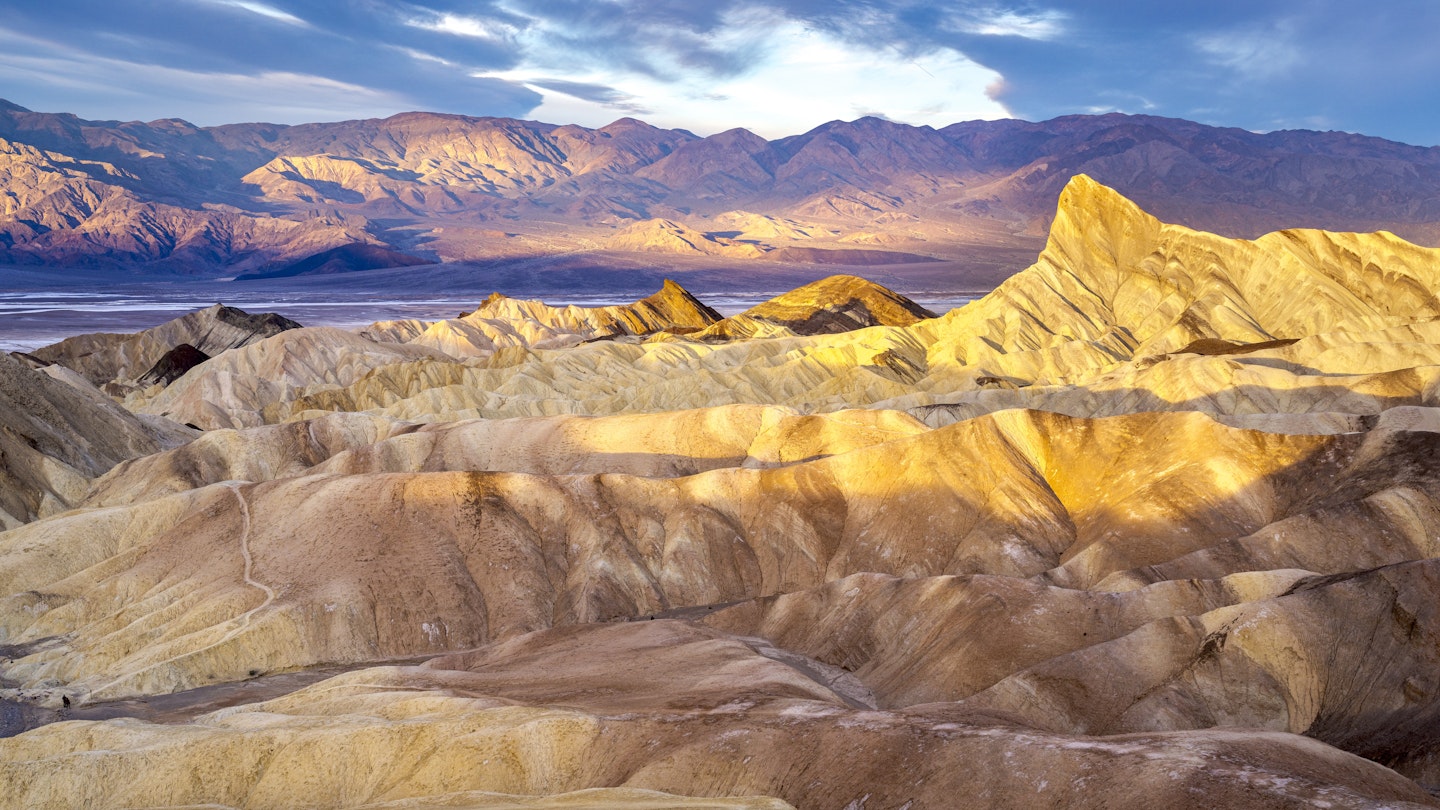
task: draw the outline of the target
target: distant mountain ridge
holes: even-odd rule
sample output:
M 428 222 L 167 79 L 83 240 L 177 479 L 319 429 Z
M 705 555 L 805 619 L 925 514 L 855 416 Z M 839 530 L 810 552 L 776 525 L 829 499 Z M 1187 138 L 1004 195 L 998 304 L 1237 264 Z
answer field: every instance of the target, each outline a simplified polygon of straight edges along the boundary
M 959 274 L 1007 265 L 1006 276 L 1037 253 L 1061 188 L 1076 174 L 1088 174 L 1168 220 L 1241 238 L 1299 226 L 1349 231 L 1389 230 L 1421 244 L 1440 244 L 1440 151 L 1344 133 L 1290 131 L 1261 134 L 1148 116 L 1068 116 L 1044 122 L 972 121 L 935 129 L 869 118 L 825 124 L 800 135 L 769 141 L 740 128 L 705 138 L 624 118 L 600 129 L 433 113 L 404 113 L 390 118 L 300 125 L 240 124 L 203 128 L 173 118 L 150 122 L 85 121 L 69 114 L 37 113 L 3 101 L 0 117 L 0 264 L 111 266 L 205 277 L 274 271 L 346 245 L 368 246 L 366 256 L 393 257 L 393 266 L 576 253 L 685 253 L 736 266 L 755 258 L 804 264 L 891 265 L 924 257 L 950 262 Z M 766 220 L 786 225 L 746 232 L 734 223 Z M 664 223 L 665 235 L 643 230 L 650 221 Z M 339 269 L 369 269 L 369 261 Z

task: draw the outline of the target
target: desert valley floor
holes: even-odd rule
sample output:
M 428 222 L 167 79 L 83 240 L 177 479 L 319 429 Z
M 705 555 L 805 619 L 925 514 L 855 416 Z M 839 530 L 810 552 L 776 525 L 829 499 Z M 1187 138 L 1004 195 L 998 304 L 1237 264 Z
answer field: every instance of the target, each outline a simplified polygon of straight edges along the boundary
M 457 319 L 379 321 L 350 331 L 217 305 L 135 334 L 88 334 L 0 360 L 0 807 L 444 808 L 1440 807 L 1440 252 L 1388 235 L 1288 230 L 1240 241 L 1161 222 L 1112 190 L 1080 175 L 1065 188 L 1040 258 L 984 297 L 942 316 L 859 276 L 833 276 L 726 317 L 674 282 L 630 305 L 562 308 L 494 294 Z

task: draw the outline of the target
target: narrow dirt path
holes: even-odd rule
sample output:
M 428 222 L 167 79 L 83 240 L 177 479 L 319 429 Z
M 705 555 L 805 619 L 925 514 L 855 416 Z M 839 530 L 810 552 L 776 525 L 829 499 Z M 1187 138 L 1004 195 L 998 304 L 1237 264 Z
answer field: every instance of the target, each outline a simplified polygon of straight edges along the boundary
M 269 607 L 275 601 L 277 594 L 273 589 L 253 578 L 254 561 L 249 545 L 252 522 L 248 502 L 241 490 L 243 482 L 232 482 L 224 484 L 235 497 L 239 505 L 241 524 L 238 543 L 243 562 L 243 583 L 262 592 L 266 597 L 260 604 L 231 620 L 235 625 L 220 639 L 197 649 L 190 650 L 121 675 L 91 691 L 90 695 L 96 695 L 134 676 L 204 652 L 229 642 L 249 627 L 252 618 L 256 613 Z
M 245 583 L 262 591 L 266 597 L 262 604 L 240 616 L 244 626 L 248 626 L 250 616 L 274 603 L 276 595 L 273 589 L 253 578 L 254 561 L 249 546 L 249 538 L 251 527 L 251 519 L 248 502 L 241 491 L 239 482 L 227 485 L 236 498 L 241 511 L 242 525 L 239 543 L 244 564 L 243 577 Z

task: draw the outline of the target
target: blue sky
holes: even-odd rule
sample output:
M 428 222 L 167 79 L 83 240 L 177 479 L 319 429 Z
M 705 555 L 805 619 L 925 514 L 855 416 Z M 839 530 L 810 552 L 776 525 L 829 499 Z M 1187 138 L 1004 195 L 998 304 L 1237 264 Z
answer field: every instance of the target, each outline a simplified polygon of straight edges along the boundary
M 1066 114 L 1116 111 L 1155 114 L 1262 131 L 1287 128 L 1340 129 L 1428 146 L 1440 144 L 1440 7 L 1436 0 L 1209 0 L 1096 0 L 1062 3 L 890 0 L 412 0 L 0 0 L 0 96 L 34 110 L 72 112 L 91 119 L 183 118 L 204 125 L 260 120 L 287 123 L 381 116 L 416 109 L 599 126 L 625 115 L 706 135 L 740 125 L 770 138 L 799 133 L 826 121 L 874 114 L 905 122 L 938 126 L 968 119 L 1011 117 L 1039 120 Z

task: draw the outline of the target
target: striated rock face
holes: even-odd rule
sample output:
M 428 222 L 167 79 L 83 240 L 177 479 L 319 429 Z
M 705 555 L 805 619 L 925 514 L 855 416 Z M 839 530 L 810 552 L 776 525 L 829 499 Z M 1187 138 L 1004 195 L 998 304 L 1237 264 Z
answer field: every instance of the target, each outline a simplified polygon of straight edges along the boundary
M 779 645 L 850 672 L 874 689 L 881 706 L 904 706 L 950 700 L 979 711 L 997 711 L 1031 726 L 1063 733 L 1097 734 L 1239 726 L 1303 733 L 1430 780 L 1440 736 L 1434 732 L 1435 706 L 1428 701 L 1428 673 L 1434 669 L 1436 620 L 1429 606 L 1437 562 L 1427 559 L 1361 572 L 1318 577 L 1301 570 L 1255 570 L 1218 579 L 1173 580 L 1122 592 L 1059 590 L 1007 578 L 974 577 L 923 579 L 857 575 L 817 588 L 735 606 L 707 617 L 706 623 L 735 633 L 761 635 Z M 1352 636 L 1357 625 L 1366 629 L 1363 640 Z
M 538 417 L 503 420 L 470 420 L 420 425 L 360 414 L 336 413 L 306 421 L 242 430 L 212 430 L 179 448 L 126 462 L 94 483 L 87 506 L 120 506 L 229 480 L 265 481 L 319 472 L 353 474 L 390 472 L 497 471 L 545 475 L 618 473 L 649 477 L 679 477 L 714 469 L 777 467 L 833 455 L 928 431 L 916 419 L 900 412 L 860 410 L 805 416 L 785 407 L 729 406 L 688 411 L 600 418 Z
M 429 359 L 453 364 L 453 359 L 436 350 L 416 345 L 379 344 L 346 331 L 328 327 L 310 327 L 283 331 L 268 338 L 225 353 L 200 366 L 157 393 L 145 391 L 133 393 L 128 404 L 144 402 L 144 411 L 203 428 L 263 425 L 267 421 L 261 412 L 241 413 L 230 409 L 240 402 L 256 408 L 285 403 L 300 386 L 348 386 L 386 366 Z
M 555 307 L 497 296 L 453 321 L 376 324 L 363 332 L 294 328 L 202 361 L 164 388 L 131 393 L 127 414 L 72 371 L 6 360 L 13 383 L 0 389 L 0 467 L 18 482 L 0 557 L 0 807 L 139 806 L 355 807 L 1436 807 L 1440 781 L 1440 400 L 1440 253 L 1387 235 L 1286 231 L 1242 242 L 1163 223 L 1088 177 L 1066 186 L 1045 253 L 989 296 L 938 318 L 875 283 L 845 275 L 799 289 L 725 320 L 675 284 L 625 307 Z M 736 133 L 716 152 L 631 122 L 615 125 L 645 147 L 626 152 L 564 132 L 595 165 L 632 167 L 684 148 L 711 159 L 739 153 L 798 187 L 821 179 L 798 169 L 844 148 L 842 125 L 788 143 L 789 164 Z M 901 152 L 853 152 L 887 171 L 918 170 L 944 152 L 945 135 L 929 132 Z M 155 435 L 162 414 L 210 428 L 200 436 Z M 536 149 L 515 130 L 484 149 Z
M 1142 727 L 1148 730 L 1240 725 L 1301 732 L 1403 770 L 1432 774 L 1440 736 L 1435 730 L 1437 709 L 1430 701 L 1440 625 L 1432 605 L 1438 562 L 1428 559 L 1361 572 L 1303 579 L 1277 599 L 1205 612 L 1182 621 L 1158 621 L 1111 641 L 1020 669 L 966 702 L 977 707 L 1000 708 L 1025 718 L 1027 724 L 1082 733 L 1113 733 Z M 1358 626 L 1366 629 L 1366 638 L 1358 643 L 1352 636 Z

